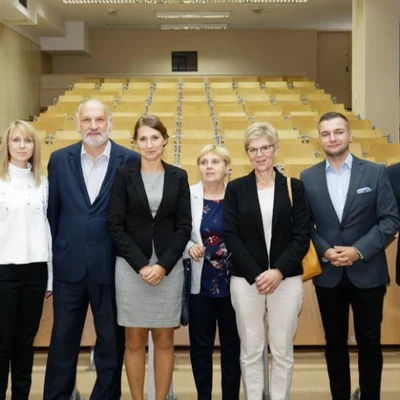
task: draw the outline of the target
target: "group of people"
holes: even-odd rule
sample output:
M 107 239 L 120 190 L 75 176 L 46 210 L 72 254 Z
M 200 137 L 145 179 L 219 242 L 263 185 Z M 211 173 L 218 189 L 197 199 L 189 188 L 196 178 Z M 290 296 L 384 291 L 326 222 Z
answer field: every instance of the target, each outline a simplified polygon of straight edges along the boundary
M 122 147 L 109 139 L 113 120 L 106 106 L 98 100 L 88 100 L 79 106 L 76 122 L 83 141 L 52 153 L 48 167 L 48 182 L 40 173 L 40 145 L 34 129 L 22 120 L 12 123 L 3 137 L 0 157 L 0 320 L 8 322 L 0 324 L 0 400 L 5 399 L 11 366 L 12 400 L 29 399 L 33 361 L 33 342 L 38 329 L 44 296 L 53 296 L 54 322 L 47 364 L 44 391 L 44 400 L 69 400 L 74 389 L 80 342 L 87 310 L 91 306 L 97 338 L 94 352 L 97 377 L 90 399 L 118 400 L 121 396 L 121 373 L 124 360 L 132 399 L 143 400 L 147 340 L 150 332 L 154 343 L 154 369 L 156 400 L 166 400 L 171 382 L 174 363 L 174 331 L 180 324 L 184 275 L 183 258 L 191 258 L 192 278 L 189 312 L 190 359 L 199 400 L 212 400 L 213 351 L 217 326 L 221 346 L 222 400 L 238 400 L 241 380 L 247 400 L 261 400 L 264 387 L 263 356 L 267 336 L 272 358 L 269 392 L 271 400 L 289 400 L 294 361 L 293 344 L 303 297 L 301 262 L 308 250 L 311 237 L 319 255 L 323 271 L 314 281 L 326 339 L 326 356 L 332 400 L 348 400 L 351 396 L 349 357 L 347 343 L 349 307 L 353 309 L 355 333 L 359 352 L 360 391 L 363 400 L 379 400 L 382 368 L 382 353 L 380 339 L 384 295 L 389 278 L 384 249 L 399 229 L 398 208 L 389 175 L 400 203 L 399 167 L 389 168 L 359 159 L 348 151 L 352 136 L 348 120 L 340 113 L 324 113 L 319 122 L 319 138 L 327 159 L 302 172 L 301 179 L 287 180 L 274 166 L 274 158 L 279 148 L 278 137 L 272 125 L 266 122 L 252 123 L 244 134 L 244 146 L 253 170 L 249 175 L 224 183 L 230 168 L 230 156 L 226 148 L 212 144 L 202 147 L 197 159 L 201 182 L 189 187 L 186 171 L 162 161 L 163 150 L 168 142 L 168 131 L 157 116 L 145 115 L 136 122 L 133 136 L 136 152 Z M 397 263 L 397 282 L 400 283 L 400 256 Z M 293 203 L 288 193 L 288 183 L 293 194 Z

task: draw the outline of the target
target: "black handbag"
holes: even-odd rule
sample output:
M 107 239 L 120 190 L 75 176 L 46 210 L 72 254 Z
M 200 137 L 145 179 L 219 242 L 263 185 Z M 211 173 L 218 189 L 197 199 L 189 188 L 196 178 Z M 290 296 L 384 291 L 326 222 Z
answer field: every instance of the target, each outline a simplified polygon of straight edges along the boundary
M 181 325 L 187 326 L 189 322 L 189 302 L 191 290 L 191 258 L 183 259 L 184 279 L 182 298 L 181 321 Z

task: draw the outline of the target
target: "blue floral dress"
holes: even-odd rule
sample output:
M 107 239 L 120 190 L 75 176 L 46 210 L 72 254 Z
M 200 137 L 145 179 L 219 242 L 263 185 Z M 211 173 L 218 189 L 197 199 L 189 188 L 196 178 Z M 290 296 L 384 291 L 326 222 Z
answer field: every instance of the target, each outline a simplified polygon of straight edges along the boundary
M 230 255 L 224 242 L 223 227 L 223 200 L 210 200 L 204 199 L 202 219 L 200 231 L 205 249 L 205 257 L 202 272 L 200 294 L 210 297 L 225 297 L 230 295 L 230 284 L 229 261 Z

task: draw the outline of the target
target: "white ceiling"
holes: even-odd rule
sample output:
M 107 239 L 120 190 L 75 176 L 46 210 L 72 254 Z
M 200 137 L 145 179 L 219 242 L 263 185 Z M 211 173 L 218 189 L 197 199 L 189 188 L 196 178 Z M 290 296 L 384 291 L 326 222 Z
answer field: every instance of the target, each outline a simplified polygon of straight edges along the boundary
M 308 29 L 336 31 L 351 30 L 351 16 L 352 0 L 310 0 L 306 3 L 294 4 L 276 3 L 268 4 L 264 3 L 242 4 L 199 4 L 195 5 L 179 4 L 174 5 L 170 4 L 148 5 L 150 4 L 112 5 L 71 5 L 63 4 L 62 0 L 37 0 L 61 15 L 64 21 L 84 21 L 91 27 L 118 29 L 159 29 L 160 23 L 194 23 L 198 22 L 221 23 L 228 23 L 228 29 Z M 156 18 L 156 11 L 231 11 L 231 18 L 203 20 L 182 20 L 160 19 Z M 109 9 L 117 9 L 117 15 L 113 16 L 109 15 Z M 258 15 L 252 10 L 261 8 L 262 10 Z

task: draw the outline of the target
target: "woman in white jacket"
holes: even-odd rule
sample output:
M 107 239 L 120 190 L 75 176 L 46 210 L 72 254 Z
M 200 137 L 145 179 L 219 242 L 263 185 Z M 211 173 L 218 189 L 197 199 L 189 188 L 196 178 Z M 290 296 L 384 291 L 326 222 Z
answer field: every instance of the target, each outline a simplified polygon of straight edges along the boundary
M 29 399 L 33 361 L 33 342 L 38 329 L 42 312 L 44 296 L 50 296 L 52 288 L 51 250 L 51 237 L 46 215 L 47 209 L 47 194 L 48 188 L 47 179 L 41 176 L 40 144 L 34 128 L 24 121 L 14 121 L 8 128 L 2 139 L 0 154 L 0 399 L 5 399 L 7 388 L 9 371 L 11 366 L 12 399 Z
M 222 400 L 238 400 L 240 385 L 240 343 L 236 325 L 235 313 L 232 307 L 230 293 L 229 254 L 224 242 L 223 229 L 223 206 L 225 190 L 224 178 L 228 172 L 230 164 L 230 157 L 228 151 L 223 147 L 211 144 L 204 147 L 200 152 L 197 161 L 201 178 L 201 182 L 191 187 L 192 229 L 191 238 L 184 253 L 192 259 L 192 278 L 191 293 L 189 305 L 189 326 L 191 363 L 199 400 L 212 400 L 212 374 L 213 366 L 212 359 L 217 323 L 221 347 Z

